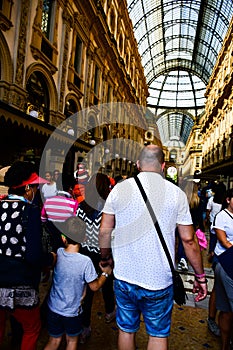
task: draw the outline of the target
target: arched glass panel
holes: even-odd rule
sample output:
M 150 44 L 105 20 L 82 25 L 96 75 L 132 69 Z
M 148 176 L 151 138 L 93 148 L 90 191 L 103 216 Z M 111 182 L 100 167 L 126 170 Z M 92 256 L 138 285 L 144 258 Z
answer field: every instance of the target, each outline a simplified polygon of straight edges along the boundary
M 148 107 L 152 107 L 156 116 L 160 109 L 164 110 L 185 109 L 192 112 L 194 117 L 201 113 L 205 104 L 205 95 L 206 86 L 210 77 L 233 14 L 233 0 L 202 0 L 188 1 L 178 0 L 174 1 L 168 0 L 127 0 L 129 15 L 132 21 L 135 35 L 138 44 L 139 52 L 142 58 L 142 63 L 149 88 Z M 183 134 L 179 135 L 181 140 L 186 138 L 185 122 L 180 130 Z M 162 134 L 164 139 L 171 136 L 169 130 L 165 131 L 163 126 Z

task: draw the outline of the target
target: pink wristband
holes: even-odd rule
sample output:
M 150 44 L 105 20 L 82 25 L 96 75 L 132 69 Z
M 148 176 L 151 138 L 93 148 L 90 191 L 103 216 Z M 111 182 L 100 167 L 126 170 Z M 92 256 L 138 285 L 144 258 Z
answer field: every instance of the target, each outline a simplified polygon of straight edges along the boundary
M 199 278 L 203 278 L 207 276 L 206 275 L 205 273 L 201 274 L 196 274 L 195 272 L 195 277 Z

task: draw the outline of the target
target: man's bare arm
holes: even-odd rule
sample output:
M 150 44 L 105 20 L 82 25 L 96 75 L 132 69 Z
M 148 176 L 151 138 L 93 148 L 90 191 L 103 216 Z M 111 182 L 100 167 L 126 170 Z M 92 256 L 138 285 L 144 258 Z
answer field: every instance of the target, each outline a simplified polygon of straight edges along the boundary
M 200 248 L 198 242 L 197 237 L 194 230 L 193 225 L 178 225 L 178 229 L 184 248 L 186 256 L 193 268 L 195 273 L 195 277 L 193 289 L 193 292 L 198 294 L 195 299 L 195 301 L 200 301 L 206 298 L 208 290 L 207 288 L 206 279 L 204 271 L 202 258 Z
M 196 274 L 201 274 L 204 272 L 202 258 L 199 245 L 198 242 L 197 237 L 194 230 L 193 225 L 178 225 L 178 229 L 180 237 L 182 241 L 186 256 L 188 259 L 194 270 Z
M 109 214 L 103 213 L 101 223 L 99 235 L 99 243 L 101 254 L 101 260 L 104 261 L 108 261 L 111 256 L 111 233 L 115 226 L 115 216 Z

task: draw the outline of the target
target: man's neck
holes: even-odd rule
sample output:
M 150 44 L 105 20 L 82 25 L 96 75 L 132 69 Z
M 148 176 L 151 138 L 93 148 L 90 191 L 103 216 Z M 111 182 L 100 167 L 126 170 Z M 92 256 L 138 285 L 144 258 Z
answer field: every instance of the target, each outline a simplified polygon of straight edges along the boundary
M 161 174 L 162 170 L 161 169 L 149 168 L 145 168 L 141 169 L 140 167 L 139 172 L 149 172 L 154 173 Z

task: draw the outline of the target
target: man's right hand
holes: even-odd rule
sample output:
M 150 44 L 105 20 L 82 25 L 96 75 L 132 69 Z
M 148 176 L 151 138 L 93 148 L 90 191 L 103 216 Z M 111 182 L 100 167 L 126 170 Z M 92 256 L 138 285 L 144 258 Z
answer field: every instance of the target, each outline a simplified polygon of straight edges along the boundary
M 207 296 L 208 291 L 207 282 L 206 278 L 202 278 L 197 281 L 196 279 L 194 280 L 193 293 L 198 293 L 196 297 L 194 299 L 195 302 L 198 302 L 205 299 Z

